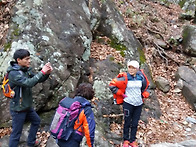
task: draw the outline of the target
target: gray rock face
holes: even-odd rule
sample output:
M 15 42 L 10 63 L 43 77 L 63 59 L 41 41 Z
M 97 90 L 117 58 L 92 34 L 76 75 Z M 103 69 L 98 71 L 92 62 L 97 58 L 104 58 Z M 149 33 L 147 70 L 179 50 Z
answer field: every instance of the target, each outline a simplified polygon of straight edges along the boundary
M 101 9 L 101 13 L 102 12 L 100 24 L 97 30 L 106 36 L 110 37 L 108 38 L 114 38 L 112 39 L 117 40 L 117 43 L 121 43 L 122 44 L 128 49 L 126 52 L 126 57 L 127 59 L 134 58 L 139 60 L 138 56 L 139 57 L 140 56 L 138 50 L 140 50 L 142 49 L 141 45 L 135 37 L 131 31 L 127 30 L 123 19 L 121 14 L 120 14 L 116 8 L 114 3 L 113 2 L 109 0 L 110 1 L 104 1 L 103 4 L 104 4 Z
M 156 78 L 155 82 L 158 88 L 162 91 L 166 93 L 167 92 L 170 90 L 170 85 L 168 80 L 163 77 L 157 77 L 157 80 Z
M 184 52 L 192 56 L 196 56 L 196 40 L 195 42 L 196 36 L 196 27 L 192 25 L 188 25 L 190 26 L 185 26 L 183 32 L 183 46 Z
M 26 0 L 28 1 L 19 0 L 15 6 L 12 19 L 12 22 L 10 26 L 10 31 L 7 37 L 7 44 L 11 44 L 10 51 L 6 53 L 2 52 L 1 55 L 1 66 L 0 71 L 2 76 L 5 72 L 9 64 L 7 63 L 10 61 L 15 50 L 21 48 L 27 49 L 30 51 L 32 59 L 32 65 L 35 69 L 35 71 L 39 70 L 46 62 L 50 61 L 54 68 L 51 78 L 43 84 L 39 84 L 35 87 L 33 92 L 34 94 L 36 110 L 43 109 L 48 110 L 57 106 L 57 104 L 62 97 L 66 96 L 70 93 L 73 92 L 80 78 L 82 63 L 89 59 L 90 53 L 90 44 L 92 40 L 92 35 L 90 27 L 90 13 L 86 1 L 65 1 L 61 0 L 57 2 L 53 1 L 34 1 Z M 10 107 L 6 107 L 6 111 Z
M 182 92 L 183 95 L 191 106 L 192 106 L 193 110 L 196 110 L 196 88 L 195 90 L 196 84 L 196 75 L 195 71 L 186 66 L 182 66 L 180 67 L 179 67 L 177 72 L 176 74 L 176 78 L 177 80 L 181 80 L 183 81 L 183 85 Z

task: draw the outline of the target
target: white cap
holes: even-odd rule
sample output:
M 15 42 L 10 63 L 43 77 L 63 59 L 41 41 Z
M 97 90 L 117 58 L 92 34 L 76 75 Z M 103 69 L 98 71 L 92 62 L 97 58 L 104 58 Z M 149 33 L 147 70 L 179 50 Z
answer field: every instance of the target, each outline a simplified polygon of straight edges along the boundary
M 132 61 L 128 61 L 127 66 L 132 66 L 138 69 L 139 69 L 139 63 L 135 60 L 130 60 Z

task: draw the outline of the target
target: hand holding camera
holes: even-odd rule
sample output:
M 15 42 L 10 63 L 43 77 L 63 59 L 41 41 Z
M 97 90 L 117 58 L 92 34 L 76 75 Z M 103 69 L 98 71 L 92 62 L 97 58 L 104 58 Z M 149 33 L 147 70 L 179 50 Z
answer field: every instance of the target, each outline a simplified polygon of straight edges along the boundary
M 43 67 L 41 71 L 45 74 L 49 74 L 53 71 L 53 67 L 52 67 L 50 62 L 46 63 Z

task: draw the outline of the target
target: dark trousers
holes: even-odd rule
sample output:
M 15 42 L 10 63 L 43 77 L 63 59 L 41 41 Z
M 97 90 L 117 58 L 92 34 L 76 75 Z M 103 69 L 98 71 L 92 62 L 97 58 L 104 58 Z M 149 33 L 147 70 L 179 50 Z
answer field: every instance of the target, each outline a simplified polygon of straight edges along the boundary
M 36 136 L 40 123 L 40 118 L 33 108 L 30 109 L 30 110 L 23 112 L 10 111 L 12 118 L 12 132 L 10 136 L 9 143 L 9 147 L 17 147 L 20 139 L 21 134 L 22 134 L 23 125 L 26 119 L 27 120 L 31 122 L 31 124 L 27 141 L 27 145 L 30 146 L 34 146 L 36 138 Z
M 70 139 L 67 141 L 59 139 L 58 142 L 58 146 L 61 147 L 80 147 L 80 142 L 77 141 L 73 139 Z
M 123 136 L 124 140 L 128 140 L 128 141 L 132 142 L 136 140 L 136 134 L 138 125 L 138 121 L 139 121 L 142 110 L 142 108 L 143 104 L 139 106 L 134 106 L 125 102 L 123 104 L 124 119 L 124 123 Z
M 58 139 L 57 142 L 57 143 L 59 146 L 60 147 L 80 147 L 80 144 L 83 138 L 84 137 L 74 131 L 71 135 L 69 139 L 66 141 L 62 139 Z

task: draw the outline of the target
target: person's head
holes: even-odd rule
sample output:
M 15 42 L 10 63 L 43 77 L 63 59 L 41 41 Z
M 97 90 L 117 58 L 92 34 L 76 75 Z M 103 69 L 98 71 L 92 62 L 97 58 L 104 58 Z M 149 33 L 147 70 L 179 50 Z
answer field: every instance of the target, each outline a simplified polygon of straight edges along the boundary
M 82 83 L 77 87 L 76 91 L 75 96 L 81 96 L 89 100 L 93 99 L 94 95 L 94 91 L 92 85 L 89 83 Z
M 136 60 L 132 60 L 127 62 L 127 66 L 129 74 L 133 75 L 134 77 L 139 69 L 139 64 Z
M 28 50 L 24 49 L 19 49 L 17 50 L 16 50 L 13 56 L 13 57 L 18 64 L 19 65 L 23 67 L 29 67 L 30 65 L 30 60 L 31 62 L 30 58 L 30 54 Z

